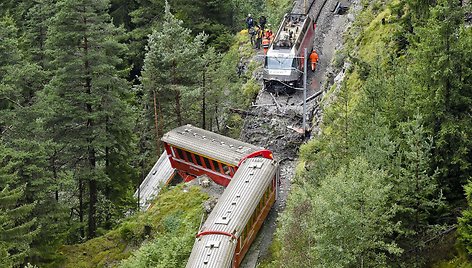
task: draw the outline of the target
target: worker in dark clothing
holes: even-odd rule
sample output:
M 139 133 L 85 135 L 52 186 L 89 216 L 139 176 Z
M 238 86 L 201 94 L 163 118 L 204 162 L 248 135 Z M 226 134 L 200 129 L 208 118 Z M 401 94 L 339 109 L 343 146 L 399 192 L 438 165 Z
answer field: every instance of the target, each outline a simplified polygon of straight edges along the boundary
M 254 19 L 253 19 L 251 14 L 248 14 L 248 17 L 246 19 L 246 23 L 248 31 L 248 33 L 250 37 L 250 41 L 252 46 L 256 45 L 255 44 L 255 35 L 256 35 L 254 27 L 255 24 Z
M 264 31 L 266 23 L 267 23 L 266 17 L 265 16 L 261 16 L 259 19 L 259 23 L 260 27 L 262 30 L 263 31 Z
M 309 58 L 311 62 L 311 66 L 312 72 L 314 72 L 316 68 L 317 63 L 319 59 L 319 57 L 314 48 L 312 52 L 309 57 Z
M 248 31 L 252 28 L 254 27 L 254 19 L 253 19 L 251 14 L 248 14 L 248 18 L 247 16 L 246 21 Z
M 261 28 L 257 26 L 256 26 L 255 30 L 256 34 L 256 43 L 255 47 L 256 49 L 260 49 L 262 41 L 263 36 L 263 32 Z

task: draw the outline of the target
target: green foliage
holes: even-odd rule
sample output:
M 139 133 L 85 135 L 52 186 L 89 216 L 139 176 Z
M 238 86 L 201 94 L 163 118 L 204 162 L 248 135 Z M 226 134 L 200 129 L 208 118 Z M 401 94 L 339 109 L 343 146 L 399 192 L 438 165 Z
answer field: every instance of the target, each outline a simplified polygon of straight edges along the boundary
M 24 39 L 22 45 L 30 60 L 44 68 L 47 64 L 46 47 L 45 45 L 48 33 L 48 27 L 56 11 L 56 4 L 57 0 L 44 0 L 40 1 L 36 1 L 32 2 L 32 6 L 26 10 L 24 26 Z
M 182 267 L 189 255 L 193 244 L 194 236 L 203 212 L 202 202 L 208 197 L 195 187 L 189 188 L 181 185 L 169 191 L 162 192 L 149 210 L 144 213 L 140 213 L 127 219 L 116 228 L 102 236 L 77 245 L 63 246 L 60 250 L 64 260 L 59 265 L 63 267 L 99 267 L 118 266 L 121 260 L 126 260 L 120 265 L 124 267 Z M 132 251 L 138 249 L 133 254 Z
M 149 37 L 141 80 L 143 86 L 145 97 L 147 110 L 145 112 L 149 121 L 148 129 L 156 128 L 158 136 L 177 126 L 187 123 L 195 123 L 200 121 L 196 114 L 195 110 L 200 108 L 197 102 L 200 77 L 200 69 L 204 66 L 201 57 L 206 36 L 203 33 L 195 37 L 191 36 L 191 31 L 183 26 L 183 22 L 175 17 L 170 11 L 170 6 L 166 3 L 163 26 L 155 29 Z M 156 109 L 158 118 L 156 119 Z
M 247 106 L 249 106 L 255 99 L 261 88 L 259 84 L 256 80 L 252 78 L 253 79 L 248 80 L 248 81 L 243 87 L 244 98 L 246 101 Z
M 38 227 L 36 224 L 36 218 L 29 217 L 35 206 L 35 202 L 25 202 L 25 185 L 21 185 L 16 187 L 9 186 L 18 184 L 18 178 L 16 174 L 11 172 L 12 168 L 12 164 L 8 156 L 9 150 L 2 145 L 0 148 L 0 236 L 0 265 L 3 267 L 12 267 L 21 265 L 26 257 L 30 255 L 31 245 L 32 241 L 38 232 Z
M 278 30 L 277 26 L 278 27 L 285 13 L 291 12 L 290 11 L 293 5 L 293 1 L 287 0 L 266 0 L 265 2 L 266 10 L 267 14 L 266 15 L 268 22 L 268 23 L 272 25 L 270 26 L 274 32 L 274 33 Z
M 113 183 L 120 182 L 125 192 L 131 187 L 130 181 L 127 155 L 131 150 L 132 133 L 131 129 L 132 117 L 127 103 L 128 83 L 122 78 L 117 66 L 121 64 L 121 57 L 127 48 L 115 38 L 121 32 L 111 23 L 111 19 L 107 13 L 108 1 L 90 1 L 86 0 L 79 2 L 66 0 L 58 3 L 58 11 L 53 18 L 48 31 L 49 37 L 46 43 L 51 60 L 53 76 L 42 96 L 43 106 L 50 108 L 44 126 L 51 134 L 53 141 L 62 147 L 60 158 L 73 170 L 75 179 L 79 188 L 79 219 L 83 220 L 85 212 L 84 201 L 88 200 L 88 236 L 93 237 L 97 228 L 96 215 L 96 208 L 98 200 L 98 192 L 109 187 L 113 175 Z M 84 185 L 87 181 L 88 199 L 84 198 Z M 111 172 L 120 168 L 119 172 Z M 114 192 L 108 189 L 108 193 Z
M 415 74 L 420 90 L 417 96 L 424 100 L 418 105 L 428 113 L 427 119 L 434 138 L 434 150 L 433 155 L 434 165 L 438 168 L 440 185 L 444 190 L 447 198 L 453 200 L 461 199 L 460 190 L 470 177 L 471 171 L 471 141 L 468 137 L 472 134 L 472 118 L 468 115 L 472 99 L 471 90 L 472 86 L 470 78 L 472 74 L 470 67 L 472 48 L 470 41 L 472 37 L 472 31 L 470 27 L 465 27 L 463 21 L 464 11 L 453 1 L 439 1 L 437 6 L 430 10 L 430 17 L 427 21 L 427 26 L 416 27 L 417 41 L 413 50 L 414 61 L 411 70 Z
M 276 267 L 302 267 L 314 265 L 316 256 L 312 255 L 309 249 L 311 249 L 314 244 L 312 229 L 309 227 L 311 223 L 312 217 L 313 207 L 305 185 L 301 187 L 295 187 L 291 190 L 287 204 L 286 211 L 290 211 L 290 214 L 286 213 L 282 214 L 280 218 L 280 222 L 282 227 L 278 229 L 276 235 L 282 246 L 279 253 L 276 254 L 281 258 L 280 259 L 272 262 Z
M 124 268 L 157 267 L 163 268 L 172 267 L 176 268 L 180 267 L 184 267 L 190 254 L 195 238 L 194 234 L 188 231 L 186 234 L 177 236 L 173 235 L 166 235 L 155 239 L 154 241 L 147 243 L 134 253 L 132 257 L 126 261 L 125 261 L 119 266 Z
M 460 237 L 461 242 L 465 245 L 468 254 L 472 255 L 472 211 L 471 207 L 472 201 L 472 182 L 469 181 L 464 188 L 468 205 L 468 208 L 462 212 L 462 217 L 459 218 L 459 226 L 458 230 Z
M 397 255 L 402 252 L 395 242 L 390 241 L 389 236 L 397 230 L 397 225 L 393 218 L 397 209 L 396 205 L 391 205 L 389 196 L 393 185 L 388 183 L 386 174 L 380 170 L 372 169 L 366 160 L 358 158 L 350 163 L 348 167 L 343 167 L 334 175 L 322 182 L 313 200 L 313 210 L 311 227 L 315 242 L 312 255 L 316 258 L 314 265 L 324 265 L 328 267 L 334 267 L 340 265 L 344 267 L 353 265 L 358 266 L 365 265 L 371 267 L 385 266 L 388 255 Z
M 463 10 L 453 1 L 438 1 L 436 5 L 425 0 L 421 3 L 403 2 L 365 1 L 363 10 L 349 30 L 345 51 L 349 51 L 346 60 L 352 63 L 342 84 L 334 87 L 323 100 L 324 112 L 322 134 L 301 147 L 296 179 L 278 234 L 282 247 L 270 267 L 284 267 L 283 263 L 292 263 L 293 267 L 320 266 L 390 266 L 421 267 L 445 258 L 453 243 L 448 243 L 442 248 L 440 239 L 449 235 L 442 232 L 456 222 L 450 208 L 457 208 L 461 201 L 461 188 L 470 176 L 470 131 L 470 67 L 471 29 L 463 25 Z M 467 249 L 469 217 L 467 209 L 462 216 L 459 234 L 463 232 L 462 242 Z M 295 222 L 308 223 L 311 231 L 300 239 L 293 239 L 295 233 L 302 232 Z M 368 204 L 370 197 L 378 214 L 364 214 L 359 204 Z M 414 4 L 430 7 L 422 14 L 416 13 Z M 466 265 L 465 258 L 454 259 L 458 265 Z M 362 236 L 372 231 L 379 231 L 378 235 Z M 382 220 L 376 222 L 367 220 L 369 216 Z M 357 239 L 368 239 L 352 244 L 346 243 Z M 370 238 L 381 238 L 376 242 L 366 241 Z M 376 249 L 369 249 L 369 245 L 380 246 Z M 305 253 L 308 247 L 313 249 L 310 254 Z

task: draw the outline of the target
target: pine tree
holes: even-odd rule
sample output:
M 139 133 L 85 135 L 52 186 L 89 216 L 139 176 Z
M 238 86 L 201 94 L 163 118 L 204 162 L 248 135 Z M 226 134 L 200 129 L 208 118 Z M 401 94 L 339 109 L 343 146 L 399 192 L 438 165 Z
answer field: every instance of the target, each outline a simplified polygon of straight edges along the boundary
M 418 98 L 418 106 L 429 115 L 426 119 L 428 128 L 432 129 L 434 143 L 433 148 L 433 165 L 438 167 L 439 186 L 445 190 L 446 198 L 451 201 L 462 199 L 460 193 L 471 173 L 472 147 L 470 136 L 472 135 L 472 118 L 470 118 L 472 97 L 472 72 L 469 67 L 472 60 L 472 48 L 470 40 L 472 40 L 472 30 L 463 26 L 463 12 L 458 1 L 448 0 L 440 0 L 432 10 L 426 26 L 417 28 L 415 47 L 412 54 L 415 61 L 411 69 L 419 85 L 416 89 Z
M 386 265 L 387 256 L 401 254 L 401 249 L 388 238 L 397 230 L 397 224 L 393 219 L 398 208 L 390 201 L 390 191 L 393 185 L 388 183 L 385 172 L 374 168 L 370 168 L 368 163 L 360 157 L 351 161 L 349 166 L 344 166 L 334 175 L 328 177 L 314 193 L 312 204 L 313 212 L 308 216 L 312 219 L 309 225 L 315 240 L 311 255 L 317 259 L 313 267 L 348 267 L 352 266 L 361 267 L 382 267 Z
M 33 260 L 48 258 L 57 245 L 62 242 L 62 235 L 65 224 L 63 220 L 64 212 L 61 206 L 54 197 L 54 192 L 58 190 L 59 181 L 52 178 L 47 161 L 48 153 L 45 136 L 41 130 L 41 126 L 42 108 L 37 105 L 37 95 L 42 89 L 47 80 L 45 73 L 39 65 L 29 62 L 16 47 L 19 43 L 18 34 L 10 19 L 2 20 L 4 30 L 10 32 L 4 43 L 5 47 L 15 44 L 16 46 L 2 51 L 2 55 L 6 62 L 4 75 L 0 81 L 0 90 L 1 98 L 8 100 L 6 108 L 0 115 L 0 119 L 7 127 L 0 137 L 8 153 L 4 156 L 9 159 L 9 167 L 8 172 L 15 174 L 17 179 L 11 187 L 21 187 L 24 194 L 23 198 L 26 203 L 36 202 L 32 213 L 36 219 L 37 224 L 42 226 L 30 245 L 29 257 Z M 29 216 L 25 219 L 33 220 L 33 216 Z
M 45 68 L 47 63 L 46 54 L 46 49 L 47 29 L 51 19 L 55 13 L 55 5 L 58 0 L 43 0 L 39 1 L 34 1 L 32 6 L 27 11 L 26 18 L 23 29 L 25 38 L 23 46 L 31 61 L 37 64 L 43 68 Z
M 202 74 L 201 83 L 201 127 L 205 129 L 209 129 L 212 130 L 212 121 L 217 115 L 214 110 L 209 108 L 213 104 L 220 102 L 222 97 L 221 91 L 216 85 L 216 81 L 219 69 L 221 54 L 217 53 L 213 47 L 210 47 L 203 55 L 201 58 L 202 61 L 201 66 L 202 66 L 201 70 Z
M 2 42 L 0 42 L 0 81 L 3 80 L 9 68 L 14 65 L 19 63 L 21 59 L 21 53 L 19 49 L 18 34 L 18 30 L 12 17 L 11 16 L 1 17 L 0 24 L 0 37 L 2 38 Z
M 35 218 L 30 218 L 29 216 L 35 205 L 34 202 L 29 203 L 25 203 L 24 198 L 24 192 L 25 186 L 12 187 L 11 185 L 18 184 L 18 178 L 15 174 L 11 172 L 11 162 L 5 154 L 8 150 L 4 146 L 0 146 L 0 236 L 0 267 L 11 267 L 23 264 L 25 259 L 30 253 L 30 245 L 36 233 Z
M 169 5 L 167 3 L 164 17 L 164 21 L 161 27 L 150 35 L 141 79 L 149 105 L 149 115 L 154 114 L 152 107 L 157 107 L 159 119 L 158 121 L 168 120 L 163 124 L 158 122 L 161 126 L 158 132 L 163 134 L 163 129 L 167 129 L 184 124 L 184 117 L 186 122 L 196 121 L 192 112 L 193 110 L 192 103 L 196 103 L 197 95 L 199 66 L 201 53 L 205 39 L 205 35 L 199 35 L 193 38 L 189 29 L 184 28 L 181 21 L 177 19 L 171 14 Z
M 49 36 L 46 45 L 52 58 L 53 78 L 47 87 L 44 100 L 51 108 L 51 114 L 47 121 L 47 128 L 52 134 L 53 140 L 64 147 L 61 156 L 73 172 L 78 186 L 79 222 L 85 221 L 85 204 L 88 203 L 88 237 L 94 237 L 97 229 L 96 213 L 99 185 L 106 184 L 110 179 L 106 169 L 110 167 L 111 155 L 126 155 L 131 141 L 129 109 L 125 101 L 128 85 L 115 67 L 123 62 L 120 57 L 127 48 L 116 40 L 119 31 L 112 23 L 107 11 L 109 2 L 105 0 L 98 1 L 86 0 L 79 1 L 65 0 L 58 2 L 57 11 L 48 30 Z M 88 190 L 88 199 L 84 198 Z
M 426 136 L 426 132 L 421 115 L 417 114 L 412 120 L 401 124 L 402 134 L 399 142 L 399 151 L 395 162 L 398 166 L 398 176 L 394 176 L 394 187 L 392 191 L 399 206 L 398 220 L 402 222 L 402 234 L 405 238 L 402 242 L 406 252 L 413 252 L 413 257 L 408 256 L 410 264 L 420 267 L 423 261 L 419 253 L 428 237 L 438 228 L 437 224 L 430 224 L 433 222 L 438 210 L 443 203 L 442 197 L 438 188 L 436 177 L 436 173 L 430 170 L 432 141 L 430 137 Z
M 462 213 L 462 216 L 458 220 L 459 225 L 458 228 L 459 238 L 462 243 L 466 249 L 469 255 L 472 255 L 472 181 L 469 181 L 464 188 L 468 206 Z

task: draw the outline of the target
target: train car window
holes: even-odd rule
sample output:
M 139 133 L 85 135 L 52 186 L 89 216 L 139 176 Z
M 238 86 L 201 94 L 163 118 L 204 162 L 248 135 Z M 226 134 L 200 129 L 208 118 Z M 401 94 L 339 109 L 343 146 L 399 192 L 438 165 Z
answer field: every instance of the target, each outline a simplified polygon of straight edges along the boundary
M 219 171 L 221 174 L 225 174 L 224 167 L 223 169 L 223 164 L 219 162 L 216 163 L 218 163 Z
M 241 240 L 244 241 L 246 239 L 247 235 L 247 224 L 244 228 L 242 238 Z M 243 243 L 242 245 L 244 245 Z
M 205 157 L 202 157 L 204 161 L 206 168 L 211 169 L 213 168 L 211 167 L 209 159 Z
M 302 31 L 303 35 L 305 35 L 308 29 L 310 23 L 307 22 L 304 26 Z
M 192 153 L 189 153 L 191 157 L 192 160 L 191 160 L 193 163 L 198 165 L 197 161 L 196 160 L 197 156 Z
M 224 172 L 222 172 L 226 175 L 229 175 L 230 173 L 230 168 L 226 165 L 222 164 L 222 167 Z
M 211 164 L 212 163 L 214 168 L 212 169 L 220 173 L 222 173 L 220 169 L 219 163 L 217 161 L 213 160 L 212 160 Z
M 291 57 L 266 57 L 267 62 L 266 66 L 270 69 L 290 70 L 293 68 L 293 63 L 294 59 Z
M 182 151 L 184 154 L 185 160 L 188 162 L 193 162 L 193 160 L 190 153 L 184 150 Z
M 179 149 L 174 147 L 172 147 L 172 149 L 174 153 L 174 157 L 180 159 L 181 159 L 181 157 L 179 153 Z
M 202 160 L 201 159 L 199 155 L 195 154 L 194 155 L 195 159 L 197 163 L 199 166 L 203 166 Z

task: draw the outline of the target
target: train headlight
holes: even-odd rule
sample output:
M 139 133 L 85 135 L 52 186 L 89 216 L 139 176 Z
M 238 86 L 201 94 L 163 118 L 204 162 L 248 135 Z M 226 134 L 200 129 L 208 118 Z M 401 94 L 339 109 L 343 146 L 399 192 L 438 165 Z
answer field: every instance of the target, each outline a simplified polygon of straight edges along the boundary
M 290 87 L 291 86 L 294 86 L 294 82 L 289 82 Z

